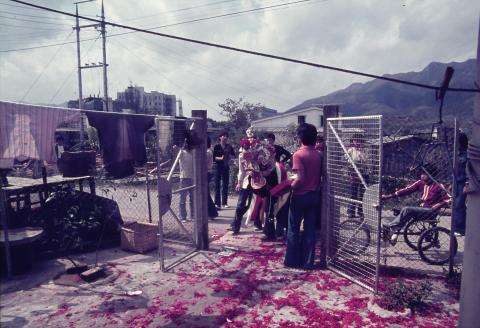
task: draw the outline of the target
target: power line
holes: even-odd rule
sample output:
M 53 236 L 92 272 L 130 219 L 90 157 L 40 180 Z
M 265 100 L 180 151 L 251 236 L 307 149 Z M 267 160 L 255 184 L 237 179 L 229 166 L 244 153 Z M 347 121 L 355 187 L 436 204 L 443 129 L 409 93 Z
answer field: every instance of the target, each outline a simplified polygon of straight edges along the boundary
M 237 90 L 243 93 L 246 90 L 241 88 L 234 84 L 230 83 L 231 81 L 222 74 L 217 74 L 210 69 L 206 66 L 200 63 L 193 60 L 188 60 L 187 64 L 192 66 L 196 68 L 200 68 L 207 73 L 206 78 L 214 83 L 218 83 L 218 80 L 224 78 L 225 82 L 221 85 L 229 85 L 232 90 L 236 89 Z M 240 80 L 235 83 L 243 85 L 247 88 L 258 94 L 259 93 L 264 96 L 268 96 L 276 100 L 280 99 L 286 102 L 287 100 L 278 95 L 274 95 L 268 92 L 259 89 L 251 85 Z M 171 47 L 167 48 L 157 45 L 159 47 L 163 50 L 172 54 L 164 54 L 174 60 L 174 65 L 179 60 L 184 60 L 187 51 L 181 51 L 177 52 Z M 235 66 L 231 65 L 216 65 L 216 71 L 220 71 L 224 69 L 235 70 Z M 151 42 L 146 38 L 140 36 L 140 40 L 145 40 L 145 42 Z M 135 42 L 129 39 L 129 42 L 135 46 Z M 213 79 L 208 76 L 219 76 Z M 250 78 L 251 81 L 254 78 Z M 262 81 L 261 84 L 265 84 Z
M 45 71 L 50 65 L 56 57 L 62 48 L 63 47 L 59 47 L 55 53 L 49 61 L 44 67 L 40 73 L 37 77 L 32 83 L 23 96 L 20 101 L 20 102 L 24 102 L 23 101 L 30 92 L 35 85 L 42 76 Z M 72 34 L 74 30 L 72 30 L 65 39 L 65 40 L 69 38 Z
M 184 21 L 182 22 L 168 24 L 147 29 L 147 30 L 158 29 L 168 27 L 181 25 L 196 22 L 204 21 L 218 18 L 231 16 L 242 13 L 242 14 L 255 11 L 259 11 L 261 9 L 265 10 L 274 8 L 267 7 L 269 8 L 263 7 L 265 8 L 256 8 L 240 12 L 235 12 L 227 14 L 207 17 L 198 19 Z M 31 50 L 63 45 L 66 43 L 57 43 L 53 44 L 49 44 L 29 47 L 3 50 L 0 50 L 0 52 L 11 52 Z M 115 33 L 107 36 L 108 38 L 130 34 L 136 33 L 139 31 L 131 31 L 129 32 Z M 292 2 L 281 4 L 284 6 L 296 3 L 299 1 L 294 1 L 296 2 Z M 79 42 L 81 42 L 94 40 L 94 38 L 87 38 L 89 39 L 84 39 Z M 302 2 L 309 1 L 313 1 L 311 0 L 303 0 Z M 78 17 L 83 18 L 82 15 Z M 74 43 L 75 41 L 70 42 Z M 324 0 L 322 1 L 328 1 Z
M 198 22 L 213 19 L 232 16 L 237 15 L 259 11 L 263 11 L 263 10 L 281 7 L 296 4 L 303 3 L 313 1 L 311 0 L 300 0 L 296 1 L 285 3 L 268 6 L 239 11 L 230 13 L 216 15 L 203 18 L 193 19 L 185 22 L 173 23 L 155 27 L 147 28 L 144 30 L 152 30 L 167 27 L 175 26 L 184 24 L 189 23 Z M 328 0 L 323 0 L 326 1 Z
M 68 76 L 64 79 L 60 86 L 51 98 L 49 102 L 50 103 L 54 102 L 53 101 L 61 90 L 72 76 L 76 71 L 76 69 L 74 70 L 72 70 Z M 88 49 L 87 48 L 87 56 L 89 52 L 98 39 L 100 38 L 101 34 L 99 34 L 93 41 Z M 84 59 L 83 57 L 82 59 Z
M 41 8 L 32 8 L 27 5 L 25 6 L 20 6 L 7 3 L 3 2 L 0 2 L 0 6 L 6 6 L 18 8 L 30 10 L 40 11 L 44 9 Z M 83 14 L 84 16 L 97 17 L 97 15 L 89 15 Z M 9 0 L 11 1 L 13 0 Z
M 221 113 L 214 107 L 213 107 L 200 99 L 181 86 L 177 84 L 168 78 L 163 74 L 160 72 L 150 64 L 144 60 L 144 59 L 139 56 L 138 56 L 126 47 L 125 47 L 119 42 L 118 41 L 120 47 L 129 52 L 139 60 L 141 61 L 151 69 L 158 74 L 174 85 L 183 90 L 192 97 L 201 103 L 212 109 L 213 109 L 219 113 Z M 113 43 L 114 44 L 117 42 Z
M 0 26 L 4 26 L 12 28 L 20 28 L 27 29 L 40 30 L 44 30 L 59 31 L 59 29 L 49 28 L 34 27 L 30 26 L 23 26 L 7 24 L 0 23 Z M 68 29 L 64 29 L 65 32 Z
M 19 8 L 31 10 L 36 10 L 38 11 L 42 9 L 36 8 L 32 8 L 24 6 L 20 6 L 7 3 L 3 2 L 0 2 L 0 5 L 2 5 L 6 6 Z
M 351 70 L 299 60 L 291 58 L 270 54 L 244 49 L 208 42 L 157 32 L 152 31 L 148 29 L 142 29 L 134 27 L 86 17 L 80 15 L 77 17 L 87 20 L 112 26 L 159 36 L 171 39 L 194 43 L 206 46 L 214 47 L 227 50 L 268 58 L 280 60 L 318 68 L 331 70 L 355 75 L 384 80 L 392 82 L 434 90 L 439 90 L 440 87 L 397 79 L 358 71 Z M 34 4 L 29 3 L 19 0 L 10 0 L 14 2 L 19 3 L 48 11 L 57 13 L 73 17 L 77 15 L 66 12 Z M 448 88 L 449 91 L 476 92 L 480 92 L 480 89 L 454 88 Z
M 31 22 L 44 24 L 55 25 L 61 25 L 65 26 L 65 25 L 69 26 L 72 24 L 55 23 L 49 22 L 45 22 L 33 20 L 17 18 L 0 15 L 0 17 L 12 20 L 19 21 Z
M 137 17 L 125 20 L 123 21 L 133 21 L 148 18 L 155 17 L 160 15 L 189 10 L 193 9 L 197 9 L 203 7 L 211 6 L 217 4 L 235 1 L 237 0 L 222 0 L 224 1 L 219 1 L 200 5 L 191 7 L 177 9 L 165 12 L 149 15 Z
M 56 17 L 50 16 L 34 15 L 30 15 L 21 13 L 6 11 L 0 10 L 0 13 L 7 14 L 9 14 L 17 16 L 29 17 L 36 18 L 49 19 L 58 20 L 58 18 Z M 21 8 L 25 8 L 27 7 L 23 7 Z

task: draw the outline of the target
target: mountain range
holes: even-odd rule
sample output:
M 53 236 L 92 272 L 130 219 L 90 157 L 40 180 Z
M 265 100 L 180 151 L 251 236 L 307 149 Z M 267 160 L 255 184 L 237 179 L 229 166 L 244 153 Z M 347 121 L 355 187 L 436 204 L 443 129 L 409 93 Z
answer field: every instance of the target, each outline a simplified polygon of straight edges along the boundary
M 414 116 L 437 115 L 440 102 L 436 100 L 434 90 L 390 82 L 378 78 L 365 83 L 354 83 L 347 87 L 324 96 L 309 99 L 286 111 L 289 112 L 319 104 L 340 104 L 340 111 L 345 116 L 374 115 L 382 114 L 386 116 Z M 474 89 L 475 73 L 475 59 L 470 59 L 466 61 L 446 63 L 432 62 L 419 72 L 411 72 L 385 75 L 383 76 L 407 81 L 436 86 L 441 85 L 447 66 L 453 67 L 455 71 L 450 82 L 450 87 Z M 473 114 L 474 94 L 470 92 L 459 92 L 447 91 L 444 100 L 443 114 L 445 118 L 456 116 L 463 119 L 470 119 Z

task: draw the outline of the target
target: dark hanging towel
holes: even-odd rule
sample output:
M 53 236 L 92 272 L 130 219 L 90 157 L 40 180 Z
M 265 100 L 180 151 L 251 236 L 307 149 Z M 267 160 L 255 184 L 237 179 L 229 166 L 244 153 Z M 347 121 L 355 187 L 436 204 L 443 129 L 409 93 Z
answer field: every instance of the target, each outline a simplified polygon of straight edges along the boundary
M 123 178 L 134 174 L 134 164 L 143 165 L 147 160 L 145 145 L 145 132 L 154 125 L 154 118 L 150 117 L 133 115 L 123 115 L 100 112 L 87 112 L 87 116 L 90 124 L 97 129 L 103 156 L 104 164 L 106 170 L 110 178 L 117 179 Z

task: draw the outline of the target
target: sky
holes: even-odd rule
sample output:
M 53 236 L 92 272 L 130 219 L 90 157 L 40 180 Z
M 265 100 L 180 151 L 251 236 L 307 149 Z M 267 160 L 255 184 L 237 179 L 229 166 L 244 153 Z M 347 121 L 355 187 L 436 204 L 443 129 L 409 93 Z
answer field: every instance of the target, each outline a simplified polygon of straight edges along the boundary
M 421 70 L 432 61 L 443 62 L 464 61 L 475 56 L 480 14 L 480 1 L 474 0 L 190 0 L 104 0 L 106 20 L 113 22 L 168 34 L 306 61 L 379 75 Z M 108 95 L 114 98 L 129 85 L 143 86 L 147 92 L 156 91 L 175 95 L 183 102 L 184 114 L 189 115 L 191 110 L 205 109 L 211 118 L 223 121 L 218 104 L 229 98 L 242 98 L 251 103 L 258 103 L 282 112 L 308 99 L 321 96 L 346 87 L 355 82 L 367 82 L 367 78 L 266 58 L 140 33 L 121 34 L 128 30 L 107 26 Z M 7 0 L 0 0 L 0 100 L 29 103 L 60 104 L 78 97 L 76 39 L 74 18 L 29 7 Z M 102 49 L 98 31 L 93 28 L 84 28 L 80 31 L 82 64 L 102 62 Z M 83 70 L 83 96 L 103 94 L 103 74 L 101 68 Z M 29 0 L 36 4 L 72 13 L 76 12 L 73 0 Z M 100 15 L 101 1 L 78 4 L 79 14 L 95 18 Z M 81 19 L 81 26 L 92 23 Z

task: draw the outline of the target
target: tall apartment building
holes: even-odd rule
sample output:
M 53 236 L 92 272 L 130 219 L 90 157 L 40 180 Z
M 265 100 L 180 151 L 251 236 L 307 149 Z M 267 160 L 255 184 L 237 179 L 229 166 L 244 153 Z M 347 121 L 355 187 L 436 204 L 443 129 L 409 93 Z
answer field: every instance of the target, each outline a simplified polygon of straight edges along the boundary
M 156 91 L 146 92 L 143 87 L 135 86 L 129 86 L 122 92 L 117 92 L 117 99 L 114 103 L 114 111 L 121 112 L 129 112 L 141 114 L 151 114 L 171 116 L 176 116 L 176 96 L 164 94 Z

